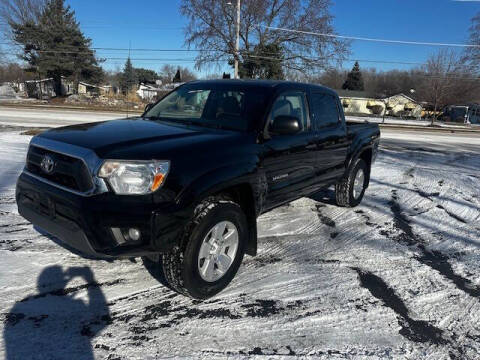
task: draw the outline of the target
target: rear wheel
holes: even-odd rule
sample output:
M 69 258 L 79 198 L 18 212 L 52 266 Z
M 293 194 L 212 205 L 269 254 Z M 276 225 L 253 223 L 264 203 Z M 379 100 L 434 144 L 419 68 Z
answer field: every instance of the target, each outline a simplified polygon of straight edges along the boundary
M 336 185 L 335 189 L 336 195 L 336 202 L 338 206 L 353 207 L 359 205 L 363 198 L 367 184 L 367 165 L 363 159 L 358 159 L 351 167 L 346 177 L 342 178 Z
M 219 197 L 210 197 L 199 204 L 195 210 L 194 217 L 185 230 L 183 245 L 166 254 L 161 255 L 161 264 L 165 278 L 171 288 L 180 293 L 196 299 L 205 299 L 213 296 L 228 286 L 238 270 L 243 259 L 246 247 L 248 230 L 246 218 L 240 206 L 233 201 Z

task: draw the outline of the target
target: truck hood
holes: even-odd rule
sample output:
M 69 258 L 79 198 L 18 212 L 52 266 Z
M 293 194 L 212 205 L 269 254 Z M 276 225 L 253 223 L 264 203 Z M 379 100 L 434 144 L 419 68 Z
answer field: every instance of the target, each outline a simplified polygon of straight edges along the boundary
M 100 158 L 126 158 L 147 159 L 158 154 L 162 155 L 170 150 L 191 145 L 198 143 L 225 141 L 232 138 L 245 137 L 246 134 L 234 131 L 214 129 L 166 122 L 146 120 L 139 118 L 130 118 L 110 121 L 82 124 L 53 129 L 38 135 L 41 137 L 90 149 L 96 152 Z

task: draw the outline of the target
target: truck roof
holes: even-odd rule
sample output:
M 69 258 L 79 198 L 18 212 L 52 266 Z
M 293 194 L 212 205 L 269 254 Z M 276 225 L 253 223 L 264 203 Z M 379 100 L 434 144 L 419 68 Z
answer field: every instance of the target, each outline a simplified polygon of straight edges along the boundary
M 286 87 L 290 86 L 294 87 L 315 88 L 322 91 L 334 94 L 337 94 L 331 89 L 320 85 L 290 81 L 280 80 L 268 80 L 246 79 L 216 79 L 214 80 L 198 80 L 186 83 L 188 84 L 197 85 L 203 84 L 214 85 L 221 85 L 226 86 L 230 85 L 235 86 L 240 86 L 246 88 L 260 88 L 268 88 L 272 89 L 280 87 Z

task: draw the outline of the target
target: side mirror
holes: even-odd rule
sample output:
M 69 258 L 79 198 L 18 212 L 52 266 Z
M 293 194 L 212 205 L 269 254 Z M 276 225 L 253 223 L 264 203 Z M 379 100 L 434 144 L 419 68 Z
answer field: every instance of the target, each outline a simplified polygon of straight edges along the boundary
M 144 111 L 144 113 L 146 113 L 152 108 L 154 104 L 150 103 L 146 105 Z
M 285 115 L 276 116 L 270 128 L 270 132 L 279 135 L 293 135 L 297 133 L 301 130 L 301 125 L 299 120 L 297 117 Z

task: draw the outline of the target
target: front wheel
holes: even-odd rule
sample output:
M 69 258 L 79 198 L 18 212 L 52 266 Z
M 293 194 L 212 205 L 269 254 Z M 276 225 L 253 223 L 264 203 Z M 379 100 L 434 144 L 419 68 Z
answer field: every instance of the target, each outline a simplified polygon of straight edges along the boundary
M 358 159 L 351 167 L 347 175 L 338 182 L 335 187 L 336 199 L 337 206 L 350 207 L 354 207 L 360 204 L 363 198 L 367 184 L 367 165 L 363 159 Z
M 213 296 L 226 288 L 236 274 L 244 257 L 248 235 L 248 231 L 246 218 L 240 206 L 231 200 L 218 197 L 210 197 L 199 204 L 195 210 L 194 217 L 186 229 L 184 237 L 184 244 L 173 251 L 162 255 L 162 262 L 163 272 L 168 283 L 175 291 L 196 299 L 205 299 Z

